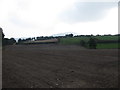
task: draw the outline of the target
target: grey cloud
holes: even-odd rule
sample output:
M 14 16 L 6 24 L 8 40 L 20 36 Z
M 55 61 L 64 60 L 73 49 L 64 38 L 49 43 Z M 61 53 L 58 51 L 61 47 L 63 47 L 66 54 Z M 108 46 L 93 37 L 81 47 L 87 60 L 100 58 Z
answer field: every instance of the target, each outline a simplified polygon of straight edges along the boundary
M 117 7 L 118 3 L 117 5 L 117 2 L 78 2 L 80 3 L 76 3 L 73 9 L 68 10 L 62 13 L 61 12 L 60 18 L 62 21 L 71 23 L 80 22 L 85 22 L 98 20 L 104 17 L 106 13 L 106 11 L 110 9 L 110 8 Z

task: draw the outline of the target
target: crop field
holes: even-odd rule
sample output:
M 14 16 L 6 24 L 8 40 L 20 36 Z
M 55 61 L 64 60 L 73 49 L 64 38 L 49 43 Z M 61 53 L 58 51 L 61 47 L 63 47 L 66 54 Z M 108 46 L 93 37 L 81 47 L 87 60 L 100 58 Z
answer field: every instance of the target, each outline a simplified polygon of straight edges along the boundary
M 70 45 L 50 44 L 39 44 L 37 45 L 16 45 L 6 46 L 3 48 L 2 75 L 2 82 L 3 88 L 117 88 L 118 86 L 118 49 L 86 49 L 82 47 L 75 45 Z
M 61 38 L 60 40 L 60 44 L 68 45 L 72 44 L 70 45 L 80 45 L 80 41 L 83 40 L 87 43 L 89 41 L 90 37 L 87 37 L 83 36 L 81 37 L 73 37 Z M 100 49 L 114 49 L 117 48 L 115 49 L 120 48 L 120 42 L 118 43 L 114 43 L 110 42 L 112 43 L 98 43 L 97 48 Z M 94 38 L 99 40 L 110 41 L 117 41 L 120 37 L 120 36 L 91 36 Z M 88 46 L 88 45 L 87 44 L 87 46 Z
M 87 42 L 89 39 L 89 37 L 69 37 L 65 38 L 61 38 L 60 40 L 60 44 L 79 44 L 81 40 L 83 40 Z

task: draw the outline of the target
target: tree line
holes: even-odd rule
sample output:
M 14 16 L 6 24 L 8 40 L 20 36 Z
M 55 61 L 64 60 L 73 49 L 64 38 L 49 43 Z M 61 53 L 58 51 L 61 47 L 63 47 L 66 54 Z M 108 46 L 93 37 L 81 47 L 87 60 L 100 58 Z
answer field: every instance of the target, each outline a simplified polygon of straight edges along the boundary
M 14 38 L 10 38 L 9 40 L 9 38 L 5 38 L 5 36 L 1 27 L 0 29 L 2 40 L 2 46 L 8 45 L 12 45 L 16 43 L 16 40 Z
M 18 40 L 18 44 L 21 43 L 28 41 L 32 41 L 43 40 L 51 39 L 58 38 L 56 39 L 68 37 L 73 37 L 73 34 L 67 34 L 64 36 L 54 36 L 56 37 L 52 36 L 42 36 L 29 38 L 23 39 L 19 38 Z
M 88 42 L 86 42 L 83 40 L 80 41 L 80 45 L 84 47 L 86 47 L 88 44 L 89 48 L 93 48 L 96 49 L 97 43 L 98 43 L 101 41 L 97 42 L 99 41 L 92 37 L 95 35 L 90 34 L 92 35 L 78 35 L 74 36 L 71 32 L 71 34 L 67 34 L 64 36 L 42 36 L 29 38 L 23 39 L 19 38 L 17 43 L 16 40 L 14 38 L 10 38 L 9 40 L 9 38 L 5 38 L 5 36 L 1 27 L 0 29 L 2 32 L 2 44 L 3 46 L 7 45 L 20 44 L 24 42 L 31 41 L 36 41 L 41 40 L 52 39 L 57 38 L 59 42 L 60 40 L 60 38 L 77 37 L 90 37 L 90 38 Z M 111 34 L 101 35 L 100 35 L 99 34 L 95 36 L 99 36 L 120 36 L 120 34 L 112 35 Z M 120 39 L 118 40 L 119 42 L 120 40 Z

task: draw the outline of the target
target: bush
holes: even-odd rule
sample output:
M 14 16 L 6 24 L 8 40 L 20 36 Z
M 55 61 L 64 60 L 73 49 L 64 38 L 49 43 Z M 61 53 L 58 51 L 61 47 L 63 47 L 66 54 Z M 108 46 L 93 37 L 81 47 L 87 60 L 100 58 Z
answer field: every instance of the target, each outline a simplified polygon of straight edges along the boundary
M 95 39 L 94 38 L 90 38 L 88 42 L 90 50 L 91 49 L 96 49 L 97 43 Z

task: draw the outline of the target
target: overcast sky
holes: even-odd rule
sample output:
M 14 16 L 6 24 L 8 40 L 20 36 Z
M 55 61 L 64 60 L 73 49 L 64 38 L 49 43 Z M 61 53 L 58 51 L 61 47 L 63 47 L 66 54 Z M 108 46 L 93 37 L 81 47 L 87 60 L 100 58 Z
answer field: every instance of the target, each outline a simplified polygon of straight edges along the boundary
M 4 29 L 3 30 L 4 32 L 6 37 L 10 38 L 11 37 L 17 38 L 22 37 L 28 37 L 45 36 L 49 36 L 55 34 L 69 32 L 73 32 L 77 34 L 95 34 L 93 35 L 100 34 L 117 34 L 118 32 L 118 0 L 0 0 L 0 27 Z

